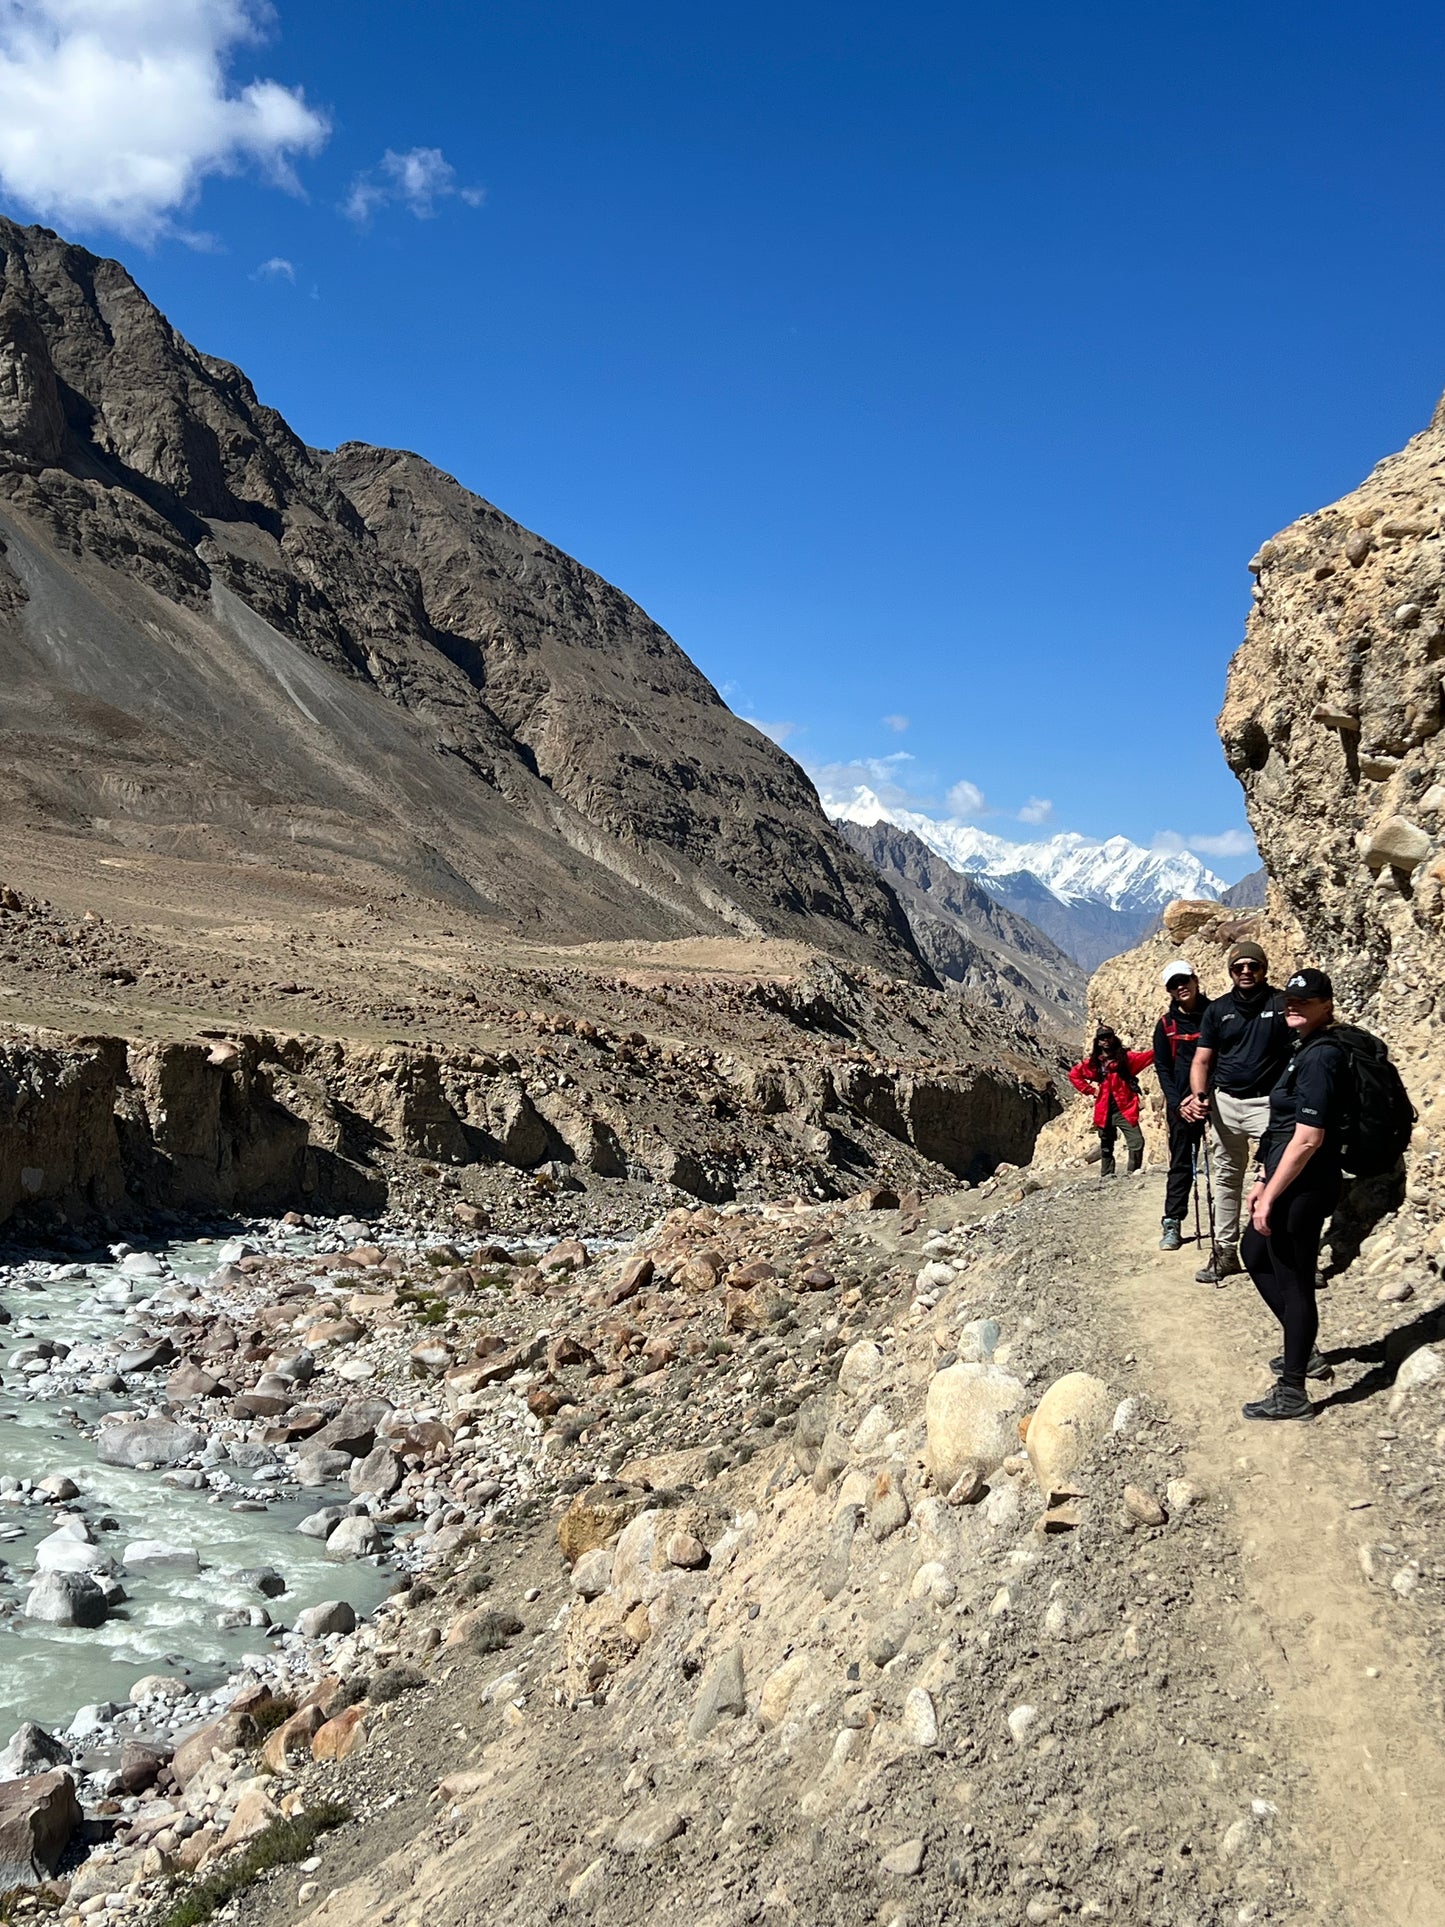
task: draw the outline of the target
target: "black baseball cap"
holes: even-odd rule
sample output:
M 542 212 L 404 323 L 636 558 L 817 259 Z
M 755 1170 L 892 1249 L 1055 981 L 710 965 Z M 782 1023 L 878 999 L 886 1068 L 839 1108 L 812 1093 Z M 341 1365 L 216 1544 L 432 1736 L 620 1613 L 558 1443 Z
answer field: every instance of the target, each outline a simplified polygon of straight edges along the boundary
M 1284 994 L 1287 999 L 1316 1000 L 1333 1000 L 1334 993 L 1331 978 L 1324 972 L 1312 966 L 1296 970 L 1287 980 L 1284 986 Z

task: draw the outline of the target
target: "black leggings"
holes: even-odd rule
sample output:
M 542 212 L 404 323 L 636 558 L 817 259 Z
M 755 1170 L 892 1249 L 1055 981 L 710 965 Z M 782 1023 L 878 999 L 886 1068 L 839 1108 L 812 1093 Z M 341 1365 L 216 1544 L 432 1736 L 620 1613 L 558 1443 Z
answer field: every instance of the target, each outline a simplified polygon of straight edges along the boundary
M 1193 1187 L 1194 1155 L 1206 1127 L 1204 1122 L 1191 1123 L 1181 1118 L 1177 1107 L 1171 1106 L 1167 1109 L 1168 1138 L 1170 1157 L 1163 1214 L 1165 1218 L 1182 1221 L 1186 1217 Z
M 1260 1294 L 1282 1326 L 1284 1335 L 1284 1378 L 1302 1385 L 1318 1333 L 1317 1264 L 1322 1227 L 1340 1195 L 1338 1183 L 1303 1187 L 1296 1182 L 1275 1201 L 1271 1213 L 1272 1234 L 1265 1238 L 1250 1225 L 1240 1240 L 1240 1255 Z

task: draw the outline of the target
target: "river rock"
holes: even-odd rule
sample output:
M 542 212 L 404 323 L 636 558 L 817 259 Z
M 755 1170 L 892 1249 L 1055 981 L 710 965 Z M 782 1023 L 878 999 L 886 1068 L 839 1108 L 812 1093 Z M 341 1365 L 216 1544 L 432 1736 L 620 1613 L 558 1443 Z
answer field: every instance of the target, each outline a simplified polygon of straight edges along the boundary
M 61 1767 L 47 1772 L 0 1784 L 0 1892 L 19 1887 L 33 1887 L 56 1873 L 73 1834 L 83 1819 L 71 1773 Z
M 1026 1448 L 1038 1485 L 1045 1493 L 1066 1481 L 1093 1456 L 1109 1434 L 1115 1404 L 1106 1385 L 1088 1374 L 1075 1372 L 1056 1380 L 1046 1391 L 1029 1424 Z
M 269 1598 L 279 1597 L 287 1591 L 287 1582 L 284 1576 L 275 1566 L 267 1566 L 243 1569 L 236 1574 L 237 1582 Z
M 333 1450 L 346 1453 L 350 1458 L 364 1458 L 374 1447 L 379 1427 L 393 1409 L 390 1401 L 380 1396 L 351 1398 L 337 1416 L 311 1436 L 309 1448 L 319 1450 Z
M 335 1505 L 322 1508 L 302 1519 L 295 1529 L 302 1535 L 311 1538 L 327 1539 L 341 1521 L 351 1515 L 349 1506 Z
M 127 1278 L 147 1280 L 160 1280 L 166 1278 L 168 1268 L 163 1260 L 153 1254 L 141 1252 L 133 1252 L 126 1255 L 121 1261 L 120 1269 Z
M 38 1481 L 35 1488 L 37 1493 L 49 1503 L 66 1503 L 79 1497 L 79 1489 L 73 1479 L 62 1473 L 53 1473 Z
M 109 1571 L 113 1565 L 109 1555 L 101 1548 L 91 1543 L 87 1534 L 63 1528 L 41 1540 L 34 1549 L 34 1561 L 39 1572 L 91 1573 Z
M 376 1445 L 367 1455 L 352 1462 L 348 1478 L 349 1487 L 353 1494 L 389 1498 L 397 1491 L 403 1480 L 403 1468 L 399 1459 L 389 1446 L 383 1443 Z
M 356 1612 L 348 1602 L 341 1600 L 322 1602 L 299 1613 L 295 1623 L 295 1631 L 304 1637 L 313 1639 L 336 1635 L 345 1635 L 354 1631 L 357 1624 Z
M 27 1721 L 22 1723 L 0 1755 L 0 1780 L 7 1781 L 21 1779 L 42 1773 L 53 1767 L 70 1765 L 72 1756 L 69 1748 L 34 1722 Z
M 312 1449 L 308 1442 L 308 1448 L 297 1459 L 296 1480 L 302 1487 L 313 1488 L 334 1483 L 347 1477 L 355 1459 L 349 1453 L 327 1448 Z
M 130 1467 L 151 1466 L 174 1466 L 200 1452 L 205 1442 L 204 1434 L 196 1428 L 161 1419 L 145 1419 L 137 1421 L 104 1421 L 99 1430 L 96 1449 L 97 1457 L 102 1464 Z
M 1018 1379 L 991 1363 L 961 1363 L 940 1370 L 930 1381 L 925 1404 L 928 1464 L 935 1490 L 947 1494 L 969 1468 L 983 1476 L 997 1469 L 1017 1446 L 1017 1419 L 1027 1402 L 1026 1389 Z
M 131 1572 L 154 1571 L 169 1571 L 198 1572 L 200 1568 L 199 1555 L 194 1549 L 177 1546 L 161 1540 L 148 1539 L 132 1542 L 125 1547 L 122 1560 L 124 1567 Z
M 124 1790 L 129 1794 L 138 1794 L 152 1787 L 171 1756 L 170 1749 L 151 1742 L 128 1739 L 123 1742 L 118 1770 Z
M 326 1557 L 333 1559 L 352 1559 L 377 1555 L 384 1551 L 385 1543 L 380 1532 L 370 1518 L 364 1515 L 344 1517 L 328 1536 L 325 1545 Z
M 27 1617 L 47 1624 L 92 1628 L 101 1625 L 107 1616 L 108 1606 L 104 1591 L 92 1576 L 84 1572 L 48 1571 L 39 1575 L 26 1598 L 24 1612 Z

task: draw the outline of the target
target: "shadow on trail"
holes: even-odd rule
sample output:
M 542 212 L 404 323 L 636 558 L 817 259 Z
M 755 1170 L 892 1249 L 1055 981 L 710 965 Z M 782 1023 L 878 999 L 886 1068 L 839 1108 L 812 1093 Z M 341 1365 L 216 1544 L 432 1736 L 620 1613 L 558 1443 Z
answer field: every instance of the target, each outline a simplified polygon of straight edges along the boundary
M 1331 1367 L 1356 1361 L 1370 1367 L 1348 1386 L 1317 1402 L 1317 1411 L 1363 1402 L 1392 1387 L 1404 1361 L 1420 1348 L 1445 1336 L 1445 1301 L 1421 1312 L 1408 1323 L 1367 1344 L 1336 1348 L 1324 1354 Z

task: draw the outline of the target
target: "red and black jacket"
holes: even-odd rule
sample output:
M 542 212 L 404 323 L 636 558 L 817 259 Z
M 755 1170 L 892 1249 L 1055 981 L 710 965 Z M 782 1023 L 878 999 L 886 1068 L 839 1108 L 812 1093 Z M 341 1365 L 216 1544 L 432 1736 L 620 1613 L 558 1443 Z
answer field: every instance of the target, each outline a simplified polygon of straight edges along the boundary
M 1137 1124 L 1140 1112 L 1140 1097 L 1137 1076 L 1153 1062 L 1153 1051 L 1127 1051 L 1126 1056 L 1127 1065 L 1110 1062 L 1100 1072 L 1092 1058 L 1082 1060 L 1068 1071 L 1070 1081 L 1081 1094 L 1096 1098 L 1093 1121 L 1096 1128 L 1104 1128 L 1108 1122 L 1111 1108 L 1128 1124 Z
M 1153 1039 L 1154 1065 L 1168 1110 L 1176 1110 L 1190 1094 L 1190 1070 L 1198 1044 L 1205 1002 L 1202 997 L 1194 1014 L 1186 1013 L 1174 999 L 1157 1024 Z

